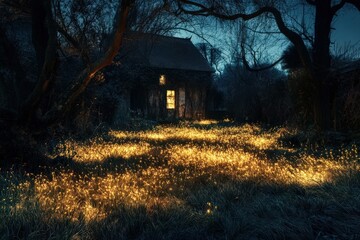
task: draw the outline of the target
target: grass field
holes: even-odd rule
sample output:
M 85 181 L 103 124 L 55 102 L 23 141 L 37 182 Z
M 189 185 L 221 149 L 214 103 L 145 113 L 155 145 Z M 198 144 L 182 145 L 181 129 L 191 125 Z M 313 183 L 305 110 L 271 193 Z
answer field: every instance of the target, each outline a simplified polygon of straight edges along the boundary
M 53 143 L 49 142 L 38 147 L 55 163 L 30 173 L 19 170 L 1 170 L 0 181 L 0 239 L 290 239 L 360 239 L 360 166 L 359 145 L 324 147 L 303 144 L 291 145 L 288 140 L 298 133 L 286 128 L 263 129 L 255 125 L 218 124 L 210 121 L 203 121 L 195 124 L 162 125 L 149 130 L 135 131 L 111 131 L 86 140 L 67 139 Z

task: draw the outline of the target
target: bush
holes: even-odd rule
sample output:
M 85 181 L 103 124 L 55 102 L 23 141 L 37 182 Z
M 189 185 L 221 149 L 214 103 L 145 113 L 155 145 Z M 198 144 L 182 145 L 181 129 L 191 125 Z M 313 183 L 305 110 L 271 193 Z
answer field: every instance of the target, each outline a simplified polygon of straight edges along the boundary
M 345 100 L 344 109 L 344 115 L 343 115 L 345 123 L 352 129 L 360 130 L 360 106 L 359 108 L 360 100 L 360 84 L 358 84 L 358 85 L 350 89 Z
M 291 114 L 292 108 L 292 104 L 290 99 L 289 90 L 286 82 L 280 80 L 273 83 L 265 88 L 260 89 L 260 100 L 262 111 L 262 115 L 263 119 L 266 123 L 275 124 L 281 124 L 287 121 Z
M 339 86 L 337 94 L 336 103 L 335 101 L 336 107 L 336 118 L 337 122 L 336 123 L 337 127 L 341 129 L 345 129 L 355 131 L 360 131 L 360 110 L 359 106 L 360 102 L 360 72 L 355 72 L 351 73 L 342 75 L 339 79 Z
M 312 121 L 313 117 L 313 95 L 312 97 L 313 88 L 310 77 L 305 71 L 301 69 L 293 70 L 289 73 L 288 80 L 289 92 L 291 100 L 292 101 L 294 110 L 293 121 L 298 124 L 303 126 L 308 124 Z
M 262 122 L 272 124 L 281 124 L 288 120 L 291 110 L 291 104 L 288 92 L 289 92 L 288 88 L 285 82 L 283 73 L 278 70 L 274 69 L 257 72 L 250 72 L 248 71 L 240 65 L 230 65 L 225 68 L 222 78 L 222 81 L 228 110 L 232 113 L 236 119 L 242 122 Z

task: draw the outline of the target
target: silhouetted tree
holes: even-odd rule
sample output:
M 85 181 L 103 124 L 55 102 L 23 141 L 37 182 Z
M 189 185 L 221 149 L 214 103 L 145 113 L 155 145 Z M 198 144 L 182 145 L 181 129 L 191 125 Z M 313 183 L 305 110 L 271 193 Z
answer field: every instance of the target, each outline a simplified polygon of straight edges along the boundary
M 210 65 L 216 69 L 218 69 L 219 64 L 222 58 L 222 54 L 220 49 L 211 45 L 210 43 L 198 43 L 196 46 L 200 52 L 208 62 Z
M 56 12 L 54 9 L 53 1 L 41 0 L 33 0 L 27 2 L 27 8 L 23 11 L 31 14 L 32 30 L 32 38 L 33 46 L 35 50 L 38 68 L 38 79 L 35 87 L 25 101 L 24 101 L 20 110 L 15 109 L 19 123 L 28 125 L 36 123 L 40 128 L 46 125 L 62 118 L 67 113 L 74 103 L 76 99 L 86 88 L 97 72 L 113 62 L 111 61 L 119 51 L 125 30 L 127 17 L 134 0 L 125 0 L 119 1 L 116 11 L 112 33 L 112 39 L 106 47 L 106 51 L 95 59 L 90 59 L 84 68 L 67 89 L 58 89 L 61 93 L 57 101 L 49 108 L 40 114 L 38 110 L 40 106 L 41 102 L 54 84 L 58 62 L 57 50 L 58 44 L 58 31 L 61 33 L 76 46 L 81 49 L 84 45 L 84 41 L 79 41 L 70 35 L 71 31 L 66 31 L 59 26 L 55 20 Z M 5 7 L 12 8 L 16 8 L 19 6 L 10 1 L 2 1 L 1 6 L 6 9 Z
M 280 1 L 254 1 L 250 3 L 245 3 L 241 1 L 222 1 L 206 0 L 202 1 L 178 0 L 178 10 L 181 12 L 194 15 L 209 16 L 213 16 L 219 19 L 233 21 L 239 19 L 246 21 L 264 16 L 268 17 L 266 21 L 270 21 L 269 18 L 273 18 L 280 32 L 295 46 L 303 66 L 313 82 L 313 107 L 314 117 L 313 121 L 317 128 L 321 130 L 330 129 L 332 120 L 331 113 L 331 86 L 332 82 L 330 72 L 331 63 L 330 50 L 330 34 L 332 30 L 331 25 L 336 14 L 341 9 L 347 4 L 355 6 L 360 12 L 360 1 L 354 0 L 342 0 L 335 3 L 330 0 L 306 0 L 306 3 L 315 8 L 314 31 L 314 37 L 313 52 L 309 52 L 302 34 L 291 29 L 284 20 L 283 14 L 276 5 Z

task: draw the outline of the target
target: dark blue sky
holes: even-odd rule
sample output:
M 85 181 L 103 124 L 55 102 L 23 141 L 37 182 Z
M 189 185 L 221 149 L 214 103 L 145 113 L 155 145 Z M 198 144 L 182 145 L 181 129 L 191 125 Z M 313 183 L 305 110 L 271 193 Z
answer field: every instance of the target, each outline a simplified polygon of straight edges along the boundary
M 338 13 L 332 24 L 333 28 L 334 28 L 331 35 L 331 41 L 337 45 L 331 45 L 333 51 L 335 46 L 338 50 L 347 46 L 354 46 L 353 50 L 354 49 L 360 50 L 360 12 L 355 8 L 349 5 L 348 5 L 341 9 Z M 226 45 L 227 36 L 231 37 L 232 33 L 228 32 L 224 29 L 213 29 L 211 25 L 207 27 L 202 30 L 209 33 L 214 36 L 207 39 L 212 43 L 216 45 L 214 46 L 220 47 L 225 55 L 228 49 Z M 279 46 L 275 45 L 268 44 L 266 47 L 268 51 L 268 55 L 270 60 L 271 61 L 275 59 L 277 60 L 284 49 L 285 49 L 286 45 Z M 180 37 L 192 37 L 192 41 L 195 43 L 205 41 L 193 34 L 188 32 L 182 32 L 176 35 Z M 360 52 L 358 52 L 356 56 L 351 57 L 360 57 Z M 225 62 L 231 60 L 225 56 Z M 307 19 L 313 24 L 314 19 Z M 298 13 L 302 14 L 302 10 Z M 300 18 L 297 20 L 301 20 L 301 16 Z M 314 26 L 310 24 L 310 26 Z
M 341 11 L 338 15 L 334 22 L 333 26 L 335 29 L 332 34 L 332 40 L 334 41 L 338 41 L 343 43 L 351 41 L 354 45 L 357 41 L 360 45 L 360 12 L 356 10 L 352 9 L 346 9 L 346 11 Z

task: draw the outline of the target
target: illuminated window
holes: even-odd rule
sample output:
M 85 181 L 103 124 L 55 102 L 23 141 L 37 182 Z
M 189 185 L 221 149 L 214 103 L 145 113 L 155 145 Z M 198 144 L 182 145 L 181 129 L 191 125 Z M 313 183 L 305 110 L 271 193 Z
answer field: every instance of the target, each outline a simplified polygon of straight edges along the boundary
M 159 82 L 160 85 L 165 85 L 166 83 L 166 76 L 164 75 L 160 75 Z
M 167 108 L 168 109 L 175 109 L 175 91 L 173 90 L 167 90 L 167 103 L 166 101 L 167 105 L 166 104 Z

